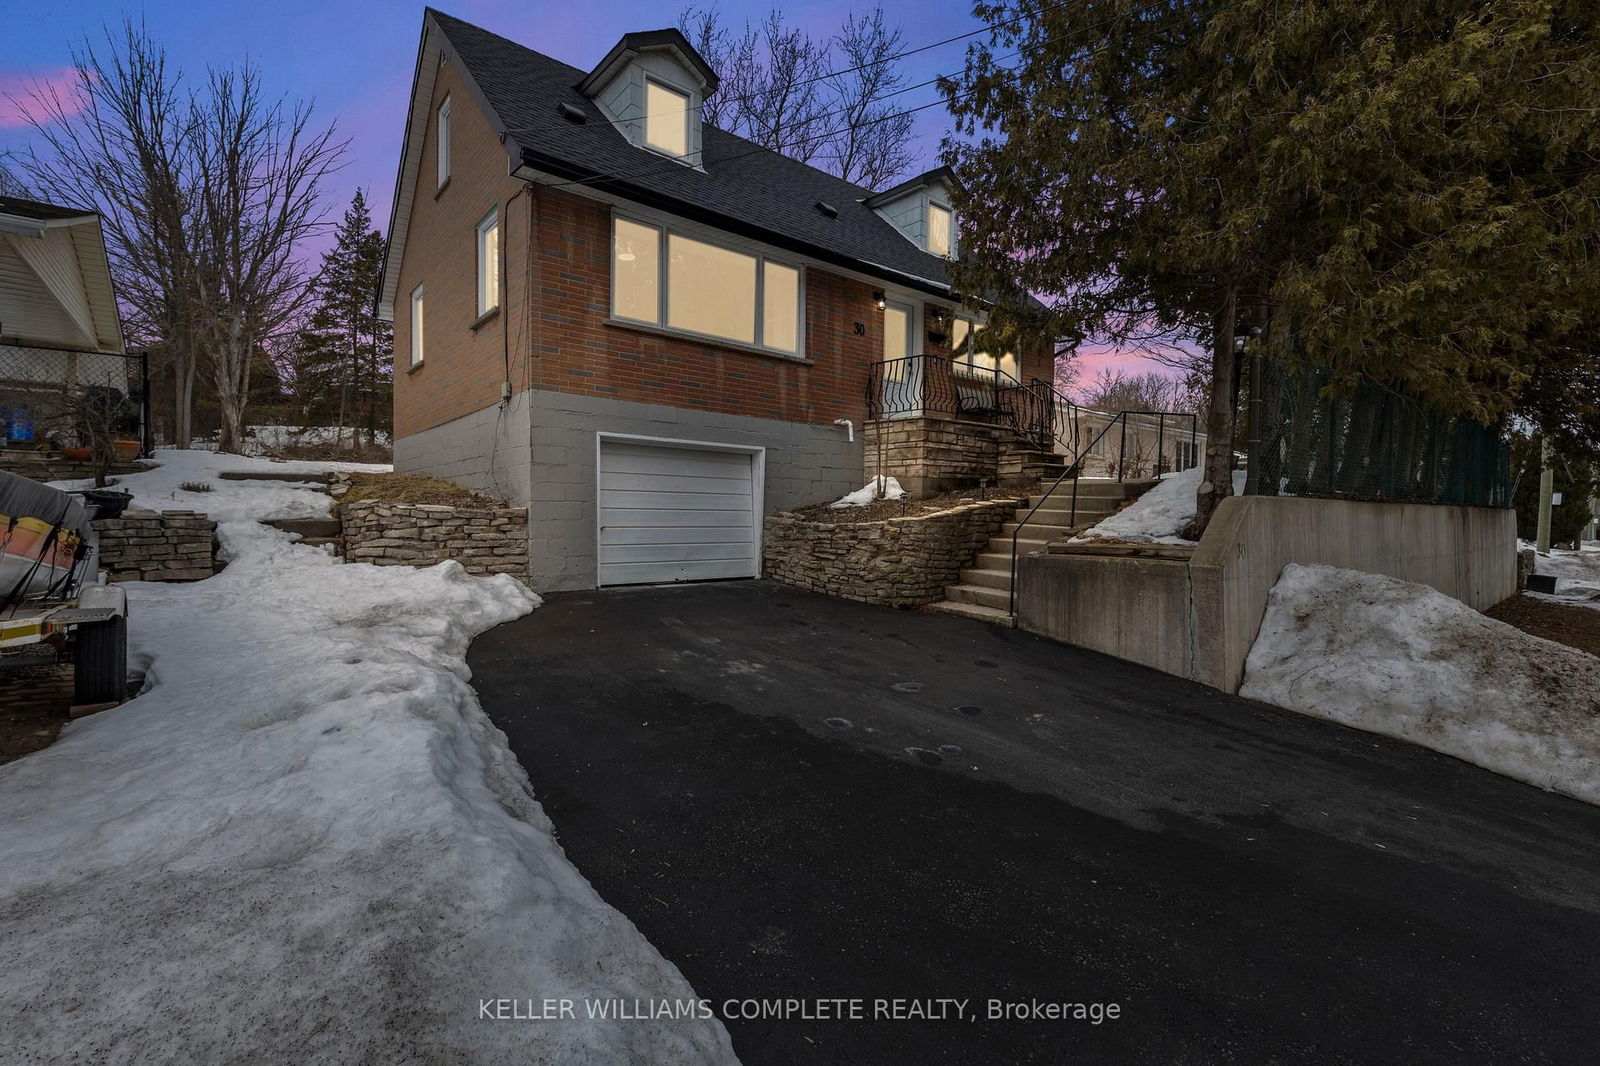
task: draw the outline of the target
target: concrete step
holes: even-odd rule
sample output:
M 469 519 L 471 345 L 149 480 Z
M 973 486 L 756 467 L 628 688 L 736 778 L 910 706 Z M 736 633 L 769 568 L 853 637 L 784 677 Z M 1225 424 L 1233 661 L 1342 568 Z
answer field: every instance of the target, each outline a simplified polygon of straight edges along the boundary
M 266 524 L 286 532 L 299 534 L 304 538 L 333 538 L 340 534 L 340 521 L 335 518 L 313 518 L 311 519 L 289 519 L 269 520 Z
M 1011 584 L 1011 575 L 1009 569 L 967 568 L 960 572 L 961 584 L 973 585 L 999 589 L 1009 591 Z
M 1008 610 L 1010 601 L 1008 590 L 985 586 L 958 584 L 946 586 L 945 591 L 947 600 L 990 607 L 1003 611 Z
M 925 609 L 931 612 L 950 614 L 987 622 L 1010 628 L 1015 628 L 1015 620 L 1007 611 L 981 605 L 950 601 L 928 605 Z
M 1012 558 L 1009 550 L 1004 552 L 986 551 L 980 552 L 973 561 L 972 568 L 990 570 L 1002 570 L 1009 575 L 1012 563 Z
M 1030 552 L 1045 550 L 1051 538 L 1038 535 L 1029 527 L 1015 542 L 1015 549 L 1018 554 L 1026 555 Z M 989 551 L 1007 555 L 1012 551 L 1013 543 L 1012 536 L 1008 535 L 992 537 L 989 546 Z
M 1043 537 L 1049 540 L 1068 535 L 1073 527 L 1062 524 L 1047 523 L 1041 520 L 1042 513 L 1024 527 L 1019 521 L 1009 521 L 1003 524 L 999 535 L 1009 538 L 1019 528 L 1023 530 L 1023 537 Z

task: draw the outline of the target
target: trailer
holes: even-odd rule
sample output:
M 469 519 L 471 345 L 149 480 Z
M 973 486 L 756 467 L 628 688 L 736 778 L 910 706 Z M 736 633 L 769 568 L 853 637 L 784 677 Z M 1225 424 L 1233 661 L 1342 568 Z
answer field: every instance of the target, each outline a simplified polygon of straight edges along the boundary
M 123 702 L 127 686 L 127 600 L 125 590 L 109 582 L 100 567 L 93 519 L 118 515 L 130 499 L 127 494 L 95 490 L 67 492 L 0 472 L 0 685 L 7 674 L 28 668 L 70 663 L 73 671 L 73 709 L 79 713 Z

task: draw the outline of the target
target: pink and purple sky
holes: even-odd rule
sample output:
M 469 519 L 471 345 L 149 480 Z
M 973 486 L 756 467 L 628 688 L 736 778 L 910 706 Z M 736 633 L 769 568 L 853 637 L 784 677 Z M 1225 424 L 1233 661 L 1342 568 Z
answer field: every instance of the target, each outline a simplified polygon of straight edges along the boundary
M 409 88 L 421 26 L 423 4 L 385 0 L 225 0 L 201 5 L 190 0 L 147 0 L 143 5 L 107 0 L 9 0 L 7 48 L 0 57 L 0 152 L 22 148 L 32 135 L 14 99 L 26 97 L 33 85 L 70 85 L 72 49 L 87 37 L 99 42 L 104 27 L 115 27 L 126 17 L 142 19 L 153 36 L 167 46 L 169 60 L 190 75 L 248 60 L 258 66 L 269 89 L 315 102 L 320 118 L 333 121 L 350 143 L 348 159 L 332 190 L 334 219 L 357 187 L 366 190 L 378 225 L 386 228 Z M 535 0 L 450 0 L 440 9 L 584 69 L 596 62 L 622 33 L 673 25 L 683 4 L 597 0 L 581 5 Z M 916 47 L 978 28 L 968 0 L 883 0 L 887 19 L 901 28 L 907 47 Z M 820 38 L 831 35 L 849 12 L 867 10 L 871 0 L 792 0 L 781 5 L 788 21 Z M 960 69 L 967 41 L 961 41 L 904 59 L 911 84 Z M 949 125 L 941 108 L 917 113 L 917 144 L 922 165 L 937 166 L 938 143 Z M 1089 379 L 1100 366 L 1114 364 L 1130 370 L 1150 369 L 1143 360 L 1097 350 L 1085 352 L 1079 366 L 1082 379 Z M 729 23 L 760 19 L 772 5 L 764 0 L 724 0 L 716 5 Z M 938 98 L 931 86 L 900 98 L 901 107 L 914 107 Z

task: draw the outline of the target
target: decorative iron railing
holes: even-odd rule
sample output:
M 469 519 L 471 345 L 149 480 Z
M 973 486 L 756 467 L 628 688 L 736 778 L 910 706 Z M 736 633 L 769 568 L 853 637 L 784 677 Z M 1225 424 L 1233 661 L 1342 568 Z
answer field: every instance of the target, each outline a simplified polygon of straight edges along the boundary
M 1064 439 L 1069 447 L 1076 444 L 1079 431 L 1079 408 L 1060 394 L 1050 383 L 1035 378 L 1025 384 L 997 368 L 975 368 L 956 363 L 949 356 L 924 354 L 870 364 L 866 396 L 870 419 L 921 417 L 959 419 L 1007 426 L 1043 451 L 1055 451 Z

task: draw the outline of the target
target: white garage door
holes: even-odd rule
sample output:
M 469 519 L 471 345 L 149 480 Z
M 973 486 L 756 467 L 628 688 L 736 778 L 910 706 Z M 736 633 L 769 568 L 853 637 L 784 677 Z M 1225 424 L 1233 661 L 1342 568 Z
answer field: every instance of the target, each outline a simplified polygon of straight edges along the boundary
M 601 439 L 599 461 L 598 583 L 608 585 L 752 577 L 758 576 L 755 456 L 750 453 Z

